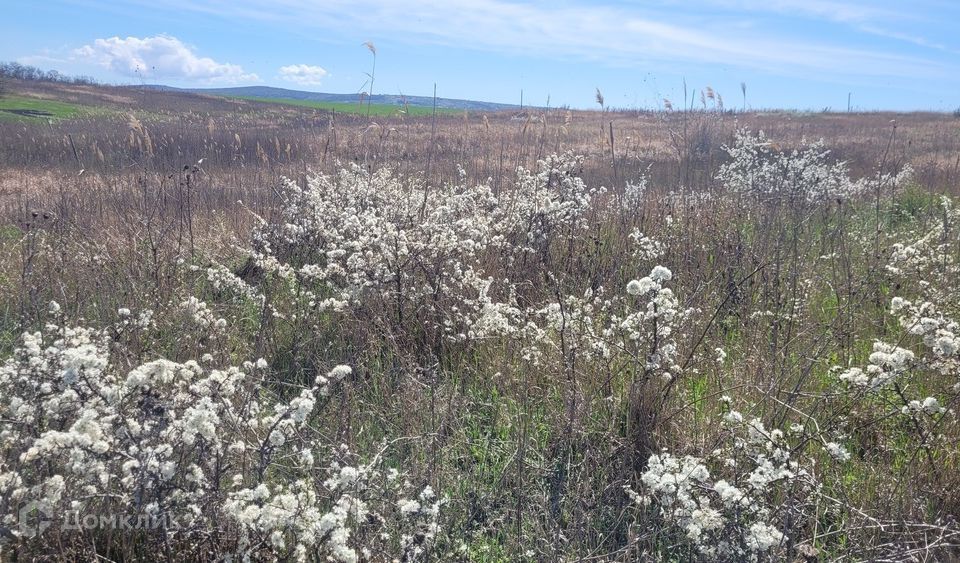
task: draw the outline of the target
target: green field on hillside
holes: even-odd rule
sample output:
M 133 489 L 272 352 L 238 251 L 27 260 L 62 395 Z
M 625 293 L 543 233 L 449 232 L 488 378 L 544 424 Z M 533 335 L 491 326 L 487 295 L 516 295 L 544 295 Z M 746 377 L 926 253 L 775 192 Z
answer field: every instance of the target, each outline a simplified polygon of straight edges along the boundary
M 33 121 L 45 119 L 62 119 L 75 117 L 85 112 L 86 108 L 78 105 L 63 102 L 18 96 L 0 97 L 0 119 L 8 119 L 26 121 Z
M 237 99 L 280 104 L 346 113 L 366 115 L 368 110 L 367 104 L 340 102 L 331 102 L 277 98 L 256 97 L 250 96 L 238 96 Z M 390 104 L 370 104 L 369 109 L 370 116 L 396 116 L 405 113 L 410 116 L 430 116 L 434 110 L 430 107 L 414 106 L 405 107 Z M 443 108 L 437 108 L 438 115 L 461 114 L 462 110 Z

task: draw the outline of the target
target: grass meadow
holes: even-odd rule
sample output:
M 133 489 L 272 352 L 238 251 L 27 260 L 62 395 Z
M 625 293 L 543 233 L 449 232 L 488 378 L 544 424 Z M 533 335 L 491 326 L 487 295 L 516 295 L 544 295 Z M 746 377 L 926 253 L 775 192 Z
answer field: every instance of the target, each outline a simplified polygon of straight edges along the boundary
M 386 104 L 368 104 L 360 101 L 356 103 L 338 102 L 325 102 L 305 100 L 294 100 L 277 98 L 249 97 L 239 96 L 237 99 L 286 105 L 290 105 L 334 112 L 377 117 L 397 117 L 401 116 L 418 117 L 429 116 L 433 115 L 433 109 L 421 106 L 401 106 Z M 448 108 L 438 108 L 437 112 L 444 115 L 462 114 L 462 111 Z
M 0 107 L 50 113 L 38 118 L 0 112 L 0 435 L 0 559 L 431 561 L 949 561 L 960 557 L 960 426 L 960 298 L 960 119 L 945 114 L 529 110 L 499 113 L 365 111 L 122 88 L 10 81 Z

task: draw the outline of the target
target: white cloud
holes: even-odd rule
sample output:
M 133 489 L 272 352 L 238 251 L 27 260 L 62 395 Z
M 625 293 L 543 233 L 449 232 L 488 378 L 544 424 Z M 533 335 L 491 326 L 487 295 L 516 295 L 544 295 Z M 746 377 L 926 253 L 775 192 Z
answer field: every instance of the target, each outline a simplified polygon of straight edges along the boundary
M 310 37 L 319 29 L 343 40 L 356 41 L 360 38 L 395 37 L 400 41 L 541 57 L 564 61 L 579 59 L 625 67 L 647 67 L 684 63 L 725 65 L 793 76 L 847 79 L 852 76 L 876 79 L 942 79 L 956 76 L 957 64 L 929 48 L 925 52 L 905 51 L 892 44 L 877 45 L 864 35 L 878 35 L 872 25 L 890 29 L 890 22 L 917 22 L 906 4 L 868 0 L 701 0 L 694 2 L 675 0 L 650 0 L 643 2 L 568 0 L 411 0 L 248 0 L 165 0 L 163 8 L 238 20 L 252 20 Z M 850 28 L 852 33 L 825 37 L 810 26 L 790 24 L 797 17 L 825 21 Z M 951 3 L 941 0 L 911 0 L 928 4 L 929 11 L 950 20 Z M 127 0 L 135 3 L 155 5 L 155 0 Z M 769 15 L 777 16 L 773 22 L 764 17 Z
M 281 79 L 304 86 L 317 86 L 321 84 L 323 79 L 329 74 L 324 68 L 317 66 L 313 66 L 305 64 L 294 64 L 280 67 L 279 74 Z
M 828 0 L 708 0 L 711 4 L 743 11 L 749 13 L 758 13 L 769 12 L 793 16 L 812 17 L 840 23 L 855 23 L 873 20 L 880 18 L 903 17 L 897 12 L 877 6 L 875 2 L 871 4 L 863 4 L 856 2 Z
M 248 73 L 239 65 L 218 62 L 208 57 L 199 57 L 193 49 L 174 37 L 165 35 L 158 35 L 153 37 L 137 38 L 137 37 L 97 39 L 91 44 L 74 50 L 73 54 L 77 57 L 90 60 L 113 71 L 130 76 L 146 78 L 167 78 L 209 82 L 242 82 L 259 80 L 256 74 Z

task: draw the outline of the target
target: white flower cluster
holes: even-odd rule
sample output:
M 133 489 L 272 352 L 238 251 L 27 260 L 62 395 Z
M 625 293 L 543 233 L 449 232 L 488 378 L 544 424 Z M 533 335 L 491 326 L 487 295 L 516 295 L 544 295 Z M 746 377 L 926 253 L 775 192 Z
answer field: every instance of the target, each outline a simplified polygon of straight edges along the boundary
M 786 534 L 793 534 L 795 542 L 802 523 L 809 517 L 802 500 L 814 490 L 810 475 L 791 459 L 789 446 L 780 430 L 768 430 L 758 418 L 746 421 L 741 413 L 731 410 L 724 417 L 724 425 L 730 429 L 732 440 L 728 447 L 716 450 L 712 454 L 725 478 L 717 479 L 711 476 L 706 460 L 690 456 L 679 458 L 665 452 L 650 456 L 646 471 L 642 474 L 643 494 L 633 494 L 634 501 L 643 504 L 651 503 L 659 508 L 659 517 L 683 532 L 684 541 L 695 550 L 698 558 L 728 560 L 757 560 L 781 556 L 787 541 Z M 770 500 L 788 492 L 794 500 L 793 504 L 779 504 Z
M 227 322 L 223 319 L 217 319 L 207 304 L 196 297 L 191 295 L 180 306 L 188 318 L 199 327 L 204 329 L 211 328 L 224 328 Z
M 678 458 L 666 453 L 649 457 L 646 471 L 641 478 L 645 490 L 656 499 L 662 514 L 668 515 L 684 532 L 687 538 L 699 546 L 708 546 L 705 535 L 723 528 L 725 522 L 721 512 L 711 506 L 710 495 L 704 493 L 710 490 L 709 472 L 700 459 L 689 456 Z
M 158 358 L 126 370 L 118 367 L 130 359 L 122 348 L 111 349 L 107 331 L 49 325 L 45 331 L 25 334 L 13 357 L 0 367 L 0 448 L 5 454 L 0 470 L 1 525 L 16 531 L 17 508 L 37 501 L 54 520 L 71 510 L 97 513 L 130 512 L 168 519 L 180 525 L 176 541 L 190 542 L 221 529 L 225 543 L 218 547 L 246 558 L 278 557 L 306 560 L 325 553 L 339 562 L 359 561 L 358 548 L 375 549 L 379 557 L 392 553 L 409 558 L 417 556 L 436 534 L 439 503 L 430 490 L 419 497 L 422 508 L 414 515 L 393 509 L 395 499 L 408 494 L 410 487 L 386 478 L 376 464 L 355 467 L 334 463 L 331 477 L 324 481 L 315 466 L 315 456 L 324 454 L 324 440 L 310 424 L 311 418 L 352 371 L 345 365 L 317 375 L 314 385 L 288 397 L 268 393 L 268 364 L 264 359 L 222 369 L 207 368 L 192 360 L 181 363 Z M 187 300 L 195 313 L 204 311 L 201 301 Z M 412 533 L 418 541 L 394 551 Z M 110 361 L 113 354 L 125 362 Z M 366 535 L 355 534 L 361 526 Z
M 839 379 L 852 386 L 872 391 L 885 388 L 892 384 L 897 378 L 908 370 L 914 361 L 915 356 L 913 351 L 879 341 L 873 343 L 873 351 L 869 357 L 869 365 L 864 369 L 857 367 L 851 367 L 839 375 Z
M 334 459 L 327 469 L 328 478 L 322 483 L 328 498 L 318 494 L 314 481 L 302 479 L 272 487 L 262 483 L 256 486 L 236 488 L 230 492 L 223 511 L 242 525 L 242 535 L 239 541 L 239 552 L 243 553 L 260 542 L 266 542 L 275 553 L 290 553 L 298 560 L 309 560 L 317 546 L 321 546 L 331 560 L 346 563 L 372 559 L 375 553 L 382 557 L 391 552 L 391 547 L 399 545 L 399 555 L 410 561 L 420 560 L 439 530 L 438 520 L 442 501 L 437 499 L 429 485 L 422 490 L 417 500 L 408 500 L 410 483 L 368 465 L 343 465 Z M 372 521 L 381 524 L 377 533 L 357 537 Z M 349 452 L 342 445 L 337 452 L 339 456 L 346 456 Z M 386 515 L 392 515 L 393 526 L 387 526 Z M 233 482 L 242 484 L 243 476 L 236 476 Z
M 290 282 L 286 296 L 300 299 L 309 309 L 345 311 L 355 307 L 387 312 L 397 325 L 413 314 L 428 328 L 455 340 L 485 337 L 489 333 L 508 333 L 516 320 L 510 304 L 501 305 L 490 297 L 492 279 L 482 274 L 492 261 L 514 270 L 515 262 L 525 256 L 545 256 L 548 246 L 565 237 L 576 237 L 587 225 L 586 216 L 596 191 L 587 187 L 579 176 L 582 159 L 569 154 L 549 157 L 540 162 L 536 172 L 519 169 L 516 184 L 495 194 L 489 186 L 446 185 L 436 186 L 397 177 L 385 168 L 372 173 L 358 166 L 347 167 L 335 175 L 310 177 L 304 188 L 291 181 L 285 182 L 284 205 L 276 221 L 262 224 L 254 233 L 254 259 L 260 268 Z M 508 278 L 501 297 L 510 298 L 516 281 Z
M 621 209 L 628 212 L 633 212 L 641 208 L 648 191 L 649 185 L 649 180 L 648 176 L 644 174 L 634 181 L 628 181 L 625 185 L 621 200 Z
M 581 297 L 567 295 L 562 301 L 550 303 L 535 313 L 540 324 L 530 323 L 525 330 L 531 336 L 532 344 L 524 349 L 524 354 L 536 364 L 546 351 L 552 351 L 557 353 L 554 357 L 560 357 L 565 353 L 567 358 L 582 355 L 582 360 L 591 359 L 601 361 L 609 360 L 614 352 L 611 342 L 611 332 L 604 327 L 603 323 L 608 316 L 612 302 L 604 298 L 603 291 L 601 287 L 596 291 L 587 289 Z
M 502 215 L 505 221 L 512 225 L 511 230 L 524 230 L 530 250 L 537 250 L 553 238 L 567 236 L 587 227 L 587 215 L 594 197 L 606 190 L 589 188 L 580 177 L 584 158 L 569 152 L 562 155 L 551 155 L 539 162 L 536 173 L 520 168 L 516 185 L 504 202 L 510 211 Z
M 641 308 L 622 317 L 614 317 L 612 324 L 623 337 L 627 347 L 634 346 L 643 353 L 645 370 L 649 373 L 660 369 L 666 379 L 671 377 L 680 369 L 675 364 L 677 344 L 674 338 L 674 332 L 679 321 L 688 316 L 689 312 L 680 310 L 678 301 L 672 290 L 663 284 L 672 280 L 672 272 L 661 264 L 651 270 L 650 274 L 639 279 L 631 280 L 626 287 L 627 293 L 640 300 Z
M 444 331 L 450 340 L 459 341 L 482 340 L 495 337 L 514 336 L 521 332 L 528 312 L 520 309 L 515 303 L 515 289 L 512 284 L 492 278 L 482 278 L 474 270 L 470 269 L 463 273 L 462 283 L 465 290 L 461 304 L 451 306 L 451 315 L 443 321 Z M 495 290 L 505 286 L 507 294 L 498 299 Z M 475 291 L 476 297 L 472 295 Z
M 830 442 L 825 445 L 826 452 L 835 460 L 842 463 L 848 461 L 852 455 L 841 445 L 835 442 Z
M 924 345 L 932 351 L 934 355 L 932 362 L 935 368 L 945 375 L 952 375 L 960 377 L 960 343 L 960 326 L 957 322 L 947 318 L 939 311 L 934 303 L 927 301 L 918 305 L 900 297 L 894 297 L 891 302 L 890 312 L 898 316 L 899 324 L 910 334 L 920 337 Z
M 500 331 L 522 340 L 522 358 L 533 365 L 544 365 L 555 359 L 554 366 L 563 369 L 571 367 L 573 361 L 603 370 L 639 364 L 642 369 L 641 383 L 648 382 L 655 373 L 667 382 L 679 373 L 680 367 L 676 362 L 678 344 L 675 339 L 677 326 L 692 313 L 680 310 L 678 299 L 665 284 L 673 278 L 669 268 L 657 265 L 648 276 L 629 282 L 626 287 L 626 296 L 605 297 L 604 288 L 586 289 L 581 296 L 567 295 L 536 310 L 509 308 L 509 314 L 502 317 L 518 323 L 510 332 Z
M 641 231 L 637 230 L 630 234 L 630 238 L 635 245 L 633 255 L 643 261 L 654 261 L 664 256 L 665 250 L 663 243 L 655 239 L 645 235 Z
M 960 246 L 957 239 L 960 234 L 960 209 L 955 208 L 951 199 L 942 195 L 941 203 L 942 215 L 940 220 L 919 232 L 912 231 L 906 234 L 914 240 L 907 243 L 895 242 L 885 270 L 896 279 L 916 290 L 923 300 L 935 303 L 942 307 L 951 307 L 954 314 L 960 312 L 955 309 L 957 303 L 954 294 L 955 281 L 960 275 Z
M 940 405 L 939 401 L 933 397 L 927 397 L 922 401 L 916 400 L 912 400 L 906 405 L 902 409 L 903 414 L 912 415 L 924 413 L 931 416 L 944 414 L 946 409 Z
M 720 167 L 716 178 L 730 190 L 760 198 L 781 197 L 802 201 L 817 202 L 834 198 L 850 198 L 859 195 L 876 182 L 891 186 L 899 185 L 907 180 L 912 172 L 908 167 L 897 175 L 853 181 L 849 176 L 845 162 L 830 162 L 830 153 L 822 140 L 790 151 L 781 151 L 761 132 L 755 136 L 744 130 L 738 132 L 733 146 L 725 147 L 731 160 Z
M 224 266 L 216 264 L 206 268 L 206 279 L 215 290 L 230 294 L 234 298 L 245 298 L 257 303 L 262 303 L 264 298 L 255 288 L 236 275 Z

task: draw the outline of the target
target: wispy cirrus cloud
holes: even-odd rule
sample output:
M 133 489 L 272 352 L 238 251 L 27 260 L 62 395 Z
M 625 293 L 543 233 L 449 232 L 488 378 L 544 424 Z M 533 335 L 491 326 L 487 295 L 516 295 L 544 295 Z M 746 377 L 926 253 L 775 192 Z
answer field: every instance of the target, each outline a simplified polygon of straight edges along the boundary
M 303 86 L 318 86 L 322 84 L 323 80 L 329 74 L 323 67 L 304 64 L 294 64 L 280 67 L 279 72 L 279 77 L 283 80 Z
M 875 3 L 867 3 L 848 0 L 706 0 L 707 4 L 749 14 L 766 13 L 774 13 L 794 16 L 819 18 L 831 21 L 848 23 L 872 21 L 894 17 L 903 16 L 900 11 L 887 8 Z
M 253 73 L 248 73 L 240 65 L 218 62 L 208 57 L 200 56 L 190 47 L 175 37 L 163 35 L 148 37 L 115 37 L 98 39 L 73 51 L 73 56 L 79 59 L 93 62 L 120 74 L 145 78 L 181 79 L 190 81 L 232 83 L 258 81 L 259 77 Z
M 863 33 L 877 33 L 881 23 L 897 18 L 899 11 L 862 2 L 831 0 L 703 0 L 702 5 L 713 6 L 713 13 L 705 15 L 675 0 L 659 0 L 642 4 L 624 3 L 589 4 L 581 0 L 563 2 L 499 0 L 410 0 L 401 3 L 390 0 L 274 0 L 268 3 L 261 0 L 169 0 L 163 8 L 201 13 L 208 17 L 238 18 L 283 26 L 307 35 L 319 29 L 330 33 L 326 37 L 389 37 L 393 40 L 561 59 L 573 58 L 633 66 L 675 62 L 712 63 L 797 75 L 810 72 L 860 76 L 937 77 L 950 75 L 955 67 L 933 58 L 844 41 L 830 41 L 790 29 L 789 33 L 759 25 L 743 25 L 753 14 L 794 13 L 860 27 Z
M 932 6 L 919 6 L 923 0 L 886 6 L 881 2 L 867 2 L 848 0 L 705 0 L 713 5 L 752 14 L 776 14 L 784 16 L 810 18 L 844 25 L 854 31 L 907 43 L 920 47 L 952 53 L 960 53 L 960 49 L 955 49 L 924 36 L 923 31 L 937 22 L 921 15 L 937 8 L 935 0 Z M 957 5 L 939 5 L 940 10 L 945 12 L 945 20 L 950 21 L 960 16 Z M 919 30 L 912 32 L 903 31 L 904 23 L 912 22 L 918 25 Z

